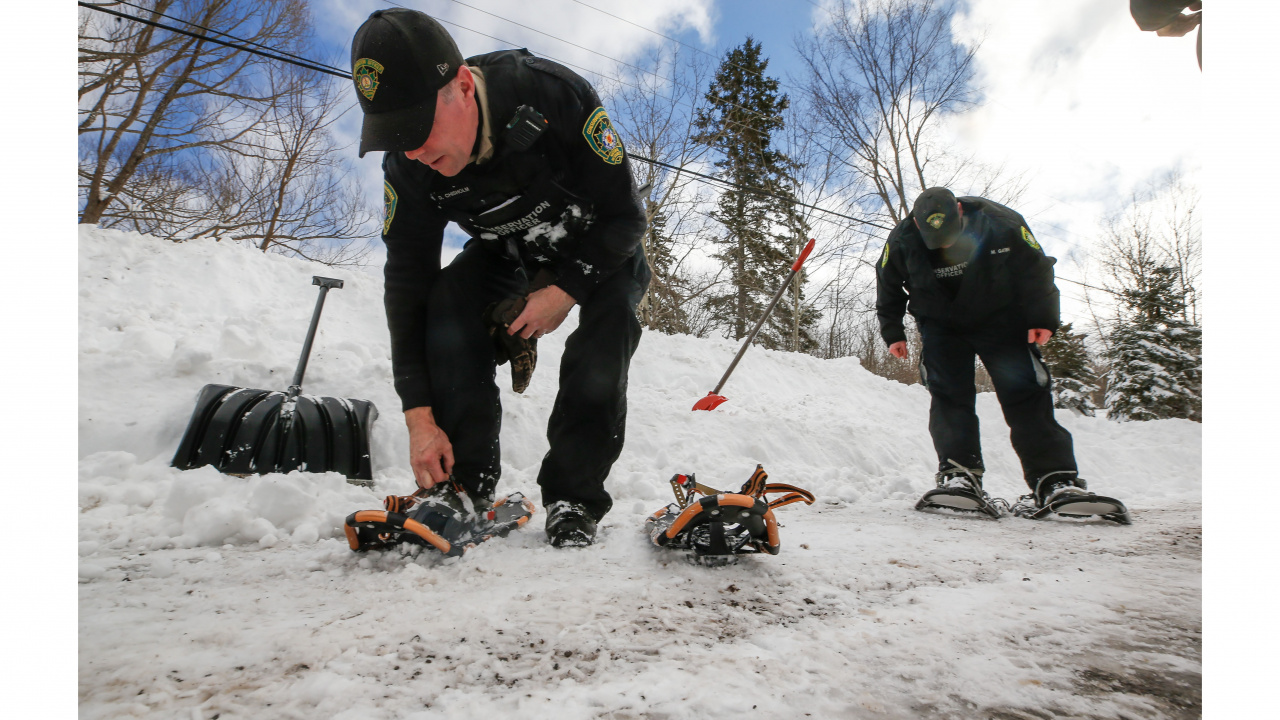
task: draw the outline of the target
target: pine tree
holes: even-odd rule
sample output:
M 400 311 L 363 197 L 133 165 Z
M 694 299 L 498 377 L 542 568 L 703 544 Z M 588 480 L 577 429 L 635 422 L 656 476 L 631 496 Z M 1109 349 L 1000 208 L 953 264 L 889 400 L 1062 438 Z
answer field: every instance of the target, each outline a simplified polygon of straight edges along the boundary
M 727 291 L 711 295 L 706 304 L 714 319 L 736 339 L 744 338 L 758 320 L 787 271 L 795 241 L 790 231 L 781 237 L 771 230 L 795 224 L 786 222 L 794 217 L 791 201 L 762 194 L 767 193 L 791 199 L 787 156 L 772 146 L 773 134 L 783 128 L 782 112 L 790 105 L 787 97 L 778 93 L 779 81 L 764 75 L 769 61 L 761 55 L 761 44 L 748 37 L 742 45 L 728 52 L 717 71 L 706 96 L 711 108 L 699 114 L 695 125 L 700 131 L 696 139 L 719 153 L 720 177 L 740 187 L 725 190 L 712 217 L 725 228 L 725 235 L 714 242 L 717 247 L 713 257 L 723 263 L 728 275 Z M 782 308 L 780 303 L 772 322 L 763 328 L 755 341 L 767 347 L 791 349 L 796 311 Z M 817 346 L 810 334 L 817 316 L 811 307 L 800 303 L 799 320 L 804 333 L 800 346 Z M 797 254 L 804 240 L 794 247 Z
M 687 312 L 682 305 L 678 287 L 680 279 L 674 272 L 675 258 L 672 254 L 672 240 L 666 232 L 667 219 L 664 213 L 646 199 L 646 211 L 650 216 L 644 240 L 646 257 L 653 275 L 650 285 L 638 309 L 641 322 L 645 327 L 668 334 L 686 333 L 690 331 Z
M 760 343 L 769 349 L 780 349 L 795 352 L 813 353 L 818 349 L 819 343 L 815 336 L 821 313 L 811 304 L 805 302 L 804 284 L 807 279 L 807 266 L 802 266 L 772 313 L 761 333 L 765 338 Z M 797 258 L 810 237 L 810 229 L 807 222 L 795 212 L 795 206 L 787 206 L 786 231 L 772 235 L 775 244 L 782 248 L 786 259 Z M 789 269 L 785 266 L 777 269 L 778 274 L 786 273 Z
M 1121 314 L 1109 336 L 1111 367 L 1107 391 L 1108 418 L 1119 420 L 1146 420 L 1168 418 L 1187 418 L 1200 422 L 1202 402 L 1201 328 L 1182 319 L 1185 302 L 1179 288 L 1178 269 L 1168 266 L 1154 266 L 1139 276 L 1137 286 L 1123 291 Z
M 1064 323 L 1042 348 L 1042 354 L 1053 381 L 1054 407 L 1073 410 L 1081 415 L 1094 416 L 1097 409 L 1090 395 L 1096 387 L 1096 378 L 1091 370 L 1090 357 L 1085 345 L 1086 334 L 1074 333 L 1071 323 Z

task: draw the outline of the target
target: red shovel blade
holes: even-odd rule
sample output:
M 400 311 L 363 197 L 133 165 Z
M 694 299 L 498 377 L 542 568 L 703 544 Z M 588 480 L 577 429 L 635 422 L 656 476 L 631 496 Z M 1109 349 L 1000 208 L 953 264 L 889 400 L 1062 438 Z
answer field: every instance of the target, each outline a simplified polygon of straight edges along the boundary
M 728 400 L 724 396 L 718 395 L 714 391 L 708 393 L 706 396 L 698 400 L 691 410 L 705 410 L 709 411 L 714 409 Z

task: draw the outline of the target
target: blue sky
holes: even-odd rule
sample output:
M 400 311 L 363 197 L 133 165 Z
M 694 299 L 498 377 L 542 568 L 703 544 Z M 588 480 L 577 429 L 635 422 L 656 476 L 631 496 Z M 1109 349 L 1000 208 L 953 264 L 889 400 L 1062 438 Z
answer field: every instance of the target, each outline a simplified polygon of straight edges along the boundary
M 1158 38 L 1135 28 L 1125 2 L 1106 0 L 1052 3 L 1023 0 L 968 0 L 961 3 L 952 31 L 962 43 L 981 43 L 976 58 L 977 82 L 986 102 L 948 125 L 947 134 L 956 151 L 1024 175 L 1029 186 L 1017 205 L 1050 253 L 1060 257 L 1059 276 L 1096 282 L 1082 263 L 1097 239 L 1102 218 L 1120 209 L 1132 194 L 1176 167 L 1195 178 L 1201 164 L 1197 135 L 1186 130 L 1200 125 L 1202 76 L 1194 61 L 1194 38 Z M 465 56 L 516 45 L 570 63 L 590 79 L 590 70 L 611 74 L 615 60 L 630 61 L 668 40 L 597 10 L 603 10 L 719 57 L 751 35 L 761 42 L 770 61 L 770 72 L 797 101 L 794 81 L 803 70 L 793 42 L 828 17 L 822 6 L 835 0 L 651 0 L 645 4 L 608 0 L 408 0 L 402 5 L 426 12 L 445 22 Z M 378 0 L 316 0 L 313 7 L 329 50 L 346 60 L 352 33 L 369 13 L 392 4 Z M 379 187 L 378 159 L 373 154 L 356 163 L 364 183 Z M 1068 315 L 1084 314 L 1079 286 L 1063 287 Z M 352 111 L 340 129 L 352 138 L 358 133 L 359 115 Z

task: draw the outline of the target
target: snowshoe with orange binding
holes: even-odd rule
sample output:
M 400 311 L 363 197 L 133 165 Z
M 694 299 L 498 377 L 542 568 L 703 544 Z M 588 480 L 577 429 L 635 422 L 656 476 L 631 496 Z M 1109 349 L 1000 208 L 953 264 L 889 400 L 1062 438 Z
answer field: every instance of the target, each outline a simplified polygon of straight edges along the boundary
M 353 551 L 388 548 L 403 543 L 432 547 L 447 556 L 459 556 L 472 547 L 494 537 L 502 537 L 526 523 L 535 511 L 534 504 L 520 493 L 513 493 L 485 507 L 474 508 L 468 494 L 451 479 L 428 490 L 419 490 L 408 496 L 387 496 L 383 510 L 356 511 L 347 517 L 344 530 Z
M 689 550 L 695 557 L 714 556 L 728 556 L 763 553 L 777 555 L 780 549 L 778 526 L 772 510 L 796 502 L 814 503 L 814 496 L 808 491 L 786 484 L 766 484 L 767 474 L 760 465 L 738 493 L 724 493 L 697 483 L 694 475 L 675 474 L 670 481 L 677 501 L 657 511 L 646 520 L 646 531 L 654 545 L 665 548 Z M 771 493 L 787 493 L 783 497 L 768 502 L 765 497 Z M 697 493 L 705 496 L 695 500 Z

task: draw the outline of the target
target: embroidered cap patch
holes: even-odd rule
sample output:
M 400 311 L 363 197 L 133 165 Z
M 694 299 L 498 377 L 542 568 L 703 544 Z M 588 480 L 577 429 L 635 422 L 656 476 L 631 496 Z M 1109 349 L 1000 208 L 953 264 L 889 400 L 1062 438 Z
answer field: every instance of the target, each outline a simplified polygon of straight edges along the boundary
M 607 163 L 615 165 L 621 163 L 624 157 L 624 151 L 621 139 L 612 125 L 603 107 L 598 107 L 591 114 L 584 125 L 583 134 L 592 150 L 597 154 Z
M 1041 251 L 1043 250 L 1027 227 L 1023 226 L 1021 230 L 1022 237 L 1027 244 L 1035 250 Z
M 384 71 L 384 66 L 371 58 L 361 58 L 356 61 L 353 70 L 353 78 L 359 92 L 369 100 L 373 100 L 379 82 L 378 75 Z
M 941 213 L 935 213 L 928 216 L 926 222 L 935 229 L 939 229 L 946 219 L 945 214 Z

